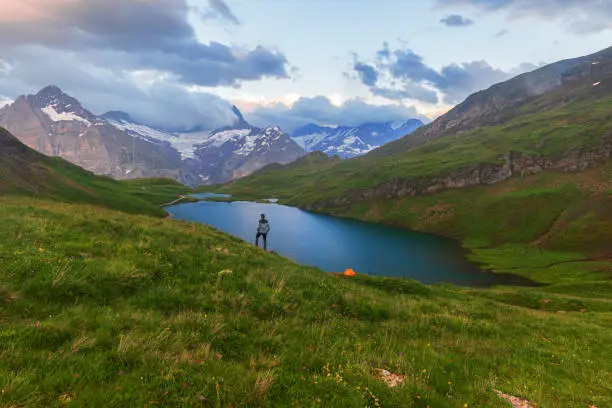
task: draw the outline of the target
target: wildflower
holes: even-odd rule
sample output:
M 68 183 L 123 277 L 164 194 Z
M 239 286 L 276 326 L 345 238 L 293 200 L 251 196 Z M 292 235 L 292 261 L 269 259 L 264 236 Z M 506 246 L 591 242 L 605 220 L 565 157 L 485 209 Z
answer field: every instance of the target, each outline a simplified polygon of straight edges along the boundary
M 39 251 L 42 252 L 40 253 L 45 252 L 44 248 L 39 248 Z

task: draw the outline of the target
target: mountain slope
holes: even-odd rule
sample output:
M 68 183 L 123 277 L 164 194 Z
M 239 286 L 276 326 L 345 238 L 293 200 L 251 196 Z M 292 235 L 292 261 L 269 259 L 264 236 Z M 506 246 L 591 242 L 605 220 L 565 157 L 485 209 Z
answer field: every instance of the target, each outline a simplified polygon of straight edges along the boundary
M 586 93 L 603 94 L 607 92 L 604 88 L 610 87 L 609 79 L 612 75 L 612 47 L 599 52 L 582 57 L 560 61 L 520 75 L 507 81 L 493 85 L 488 89 L 472 94 L 462 103 L 429 125 L 422 128 L 409 138 L 403 138 L 380 149 L 372 154 L 392 154 L 418 146 L 449 134 L 459 134 L 476 128 L 499 125 L 526 114 L 544 112 L 565 106 L 571 99 L 577 99 L 576 91 L 585 89 L 593 91 Z
M 308 152 L 321 151 L 331 156 L 336 155 L 342 158 L 350 158 L 365 154 L 376 148 L 398 139 L 414 131 L 424 124 L 418 119 L 411 119 L 405 122 L 391 123 L 369 123 L 354 127 L 341 126 L 337 127 L 319 126 L 315 124 L 309 124 L 295 130 L 292 134 L 293 139 Z
M 303 177 L 305 185 L 295 186 L 295 190 L 286 192 L 287 196 L 309 194 L 310 198 L 299 202 L 310 206 L 324 205 L 327 201 L 344 197 L 353 202 L 375 198 L 388 198 L 435 192 L 441 189 L 498 182 L 519 174 L 527 174 L 549 169 L 575 171 L 604 162 L 608 159 L 612 125 L 609 112 L 612 101 L 612 48 L 597 54 L 602 67 L 599 85 L 593 86 L 590 76 L 583 71 L 576 73 L 575 66 L 586 59 L 561 63 L 573 69 L 561 76 L 568 80 L 562 88 L 554 87 L 549 92 L 522 100 L 520 106 L 513 102 L 508 110 L 501 109 L 510 119 L 500 119 L 495 113 L 473 116 L 470 111 L 489 112 L 492 100 L 518 100 L 512 96 L 497 96 L 499 89 L 515 90 L 516 78 L 472 96 L 450 112 L 402 139 L 391 143 L 364 156 L 338 163 L 332 171 L 311 169 L 310 177 Z M 561 68 L 556 64 L 535 71 L 518 77 L 519 83 L 528 83 L 540 78 L 542 72 L 555 72 Z M 440 133 L 435 129 L 461 125 L 471 129 L 456 132 Z M 424 135 L 434 137 L 426 143 L 420 138 Z M 242 185 L 248 185 L 251 180 L 245 179 Z
M 28 146 L 48 156 L 59 156 L 97 174 L 109 175 L 115 178 L 160 177 L 179 178 L 180 156 L 168 143 L 152 140 L 145 140 L 133 137 L 111 125 L 104 119 L 97 117 L 87 110 L 74 98 L 70 97 L 54 86 L 48 86 L 35 95 L 21 96 L 12 104 L 0 109 L 0 126 L 4 127 Z
M 121 210 L 134 213 L 143 213 L 161 216 L 166 213 L 158 206 L 169 201 L 180 192 L 186 192 L 188 189 L 169 180 L 161 180 L 120 182 L 106 177 L 98 176 L 60 158 L 46 156 L 26 146 L 4 129 L 0 127 L 0 196 L 16 196 L 37 197 L 66 202 L 87 203 Z M 160 196 L 147 194 L 150 189 L 165 192 Z

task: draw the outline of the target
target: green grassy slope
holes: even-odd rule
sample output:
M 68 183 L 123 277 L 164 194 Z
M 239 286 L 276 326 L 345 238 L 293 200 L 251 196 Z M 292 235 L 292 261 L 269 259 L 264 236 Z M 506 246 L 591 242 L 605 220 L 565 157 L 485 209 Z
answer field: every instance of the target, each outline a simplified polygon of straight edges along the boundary
M 302 267 L 205 226 L 50 201 L 5 197 L 0 200 L 0 218 L 4 220 L 0 251 L 0 406 L 29 406 L 115 407 L 132 406 L 275 407 L 510 407 L 494 390 L 521 397 L 541 407 L 604 407 L 612 405 L 612 330 L 612 287 L 610 283 L 561 285 L 544 288 L 512 288 L 477 290 L 422 285 L 412 281 L 364 277 L 345 278 Z M 405 384 L 391 389 L 376 376 L 378 367 L 405 377 Z
M 114 208 L 133 213 L 146 213 L 152 215 L 162 216 L 166 213 L 158 206 L 178 198 L 178 194 L 188 192 L 188 188 L 172 180 L 161 179 L 143 180 L 117 181 L 107 177 L 97 176 L 60 158 L 45 156 L 25 146 L 0 127 L 0 195 L 43 197 L 69 202 L 89 203 L 105 207 Z

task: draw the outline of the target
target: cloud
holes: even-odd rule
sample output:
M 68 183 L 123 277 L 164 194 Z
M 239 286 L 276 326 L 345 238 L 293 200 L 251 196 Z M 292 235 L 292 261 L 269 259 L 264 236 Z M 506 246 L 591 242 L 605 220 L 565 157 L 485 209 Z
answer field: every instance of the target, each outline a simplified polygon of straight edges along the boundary
M 516 19 L 531 17 L 544 20 L 559 19 L 565 23 L 569 30 L 577 34 L 587 34 L 600 32 L 605 30 L 612 29 L 612 2 L 607 0 L 489 0 L 437 0 L 438 6 L 455 8 L 464 5 L 470 5 L 486 12 L 503 11 L 508 13 L 509 18 Z
M 452 14 L 440 20 L 440 22 L 448 26 L 453 27 L 463 27 L 472 25 L 474 23 L 473 20 L 464 17 L 460 15 L 454 14 Z
M 0 94 L 14 99 L 21 94 L 38 92 L 42 87 L 52 84 L 60 86 L 63 91 L 78 99 L 84 106 L 95 114 L 101 114 L 109 110 L 122 110 L 127 112 L 138 121 L 176 131 L 192 129 L 197 127 L 216 128 L 232 123 L 234 118 L 231 112 L 231 104 L 218 96 L 207 93 L 190 91 L 182 84 L 165 80 L 163 74 L 153 71 L 128 72 L 120 73 L 83 64 L 79 54 L 67 54 L 60 60 L 54 60 L 56 52 L 38 46 L 21 49 L 12 70 L 20 75 L 15 77 L 12 72 L 0 73 Z M 40 69 L 40 60 L 56 61 Z
M 371 86 L 375 86 L 378 80 L 378 73 L 375 68 L 369 65 L 358 62 L 354 63 L 354 69 L 358 74 L 364 84 Z
M 411 82 L 404 82 L 401 86 L 401 88 L 380 86 L 370 87 L 370 91 L 373 95 L 382 97 L 391 100 L 401 100 L 410 99 L 433 104 L 437 104 L 439 102 L 439 98 L 437 92 L 422 85 Z
M 457 104 L 473 93 L 510 78 L 520 73 L 535 69 L 535 64 L 524 64 L 510 71 L 505 71 L 491 67 L 485 60 L 462 63 L 455 63 L 444 66 L 439 70 L 434 69 L 427 65 L 422 57 L 409 49 L 400 49 L 391 51 L 386 43 L 381 51 L 377 52 L 371 63 L 366 63 L 356 60 L 355 65 L 367 66 L 377 71 L 377 80 L 375 84 L 364 79 L 362 72 L 358 72 L 362 83 L 369 87 L 371 94 L 393 100 L 411 99 L 432 104 L 438 103 L 440 94 L 444 103 L 449 104 Z
M 205 18 L 210 17 L 219 18 L 217 19 L 226 20 L 236 25 L 240 24 L 239 20 L 238 20 L 224 0 L 209 0 L 210 11 L 204 15 Z
M 197 97 L 189 88 L 226 86 L 240 87 L 243 82 L 274 78 L 279 79 L 288 78 L 293 71 L 283 53 L 261 46 L 242 48 L 212 41 L 206 44 L 199 41 L 188 20 L 191 12 L 186 0 L 123 0 L 119 1 L 97 0 L 31 0 L 19 2 L 12 0 L 0 0 L 0 56 L 0 93 L 13 97 L 26 92 L 34 92 L 51 83 L 73 92 L 74 96 L 99 113 L 105 110 L 124 109 L 128 111 L 138 110 L 166 127 L 207 125 L 211 120 L 202 107 L 192 107 L 193 103 L 212 103 L 211 111 L 224 104 L 202 92 Z M 234 14 L 220 2 L 210 3 L 225 20 Z M 132 110 L 126 101 L 134 102 L 139 107 Z M 95 99 L 96 91 L 105 96 Z
M 366 121 L 371 122 L 382 122 L 406 120 L 410 118 L 424 118 L 418 114 L 415 108 L 396 104 L 382 105 L 371 105 L 360 99 L 351 99 L 338 106 L 332 103 L 330 99 L 324 96 L 318 96 L 310 98 L 302 97 L 290 106 L 280 103 L 267 107 L 261 106 L 248 113 L 246 117 L 253 125 L 263 126 L 271 124 L 279 124 L 284 130 L 292 131 L 298 127 L 311 123 L 333 125 L 357 126 L 362 124 Z
M 188 21 L 188 7 L 185 0 L 124 0 L 110 3 L 106 0 L 76 0 L 60 2 L 51 7 L 40 0 L 33 0 L 27 3 L 44 15 L 41 19 L 24 21 L 0 21 L 0 47 L 12 47 L 31 44 L 36 44 L 66 52 L 79 52 L 95 50 L 114 53 L 113 57 L 120 60 L 124 69 L 156 69 L 165 71 L 175 76 L 181 82 L 203 86 L 237 86 L 242 81 L 259 80 L 265 77 L 288 78 L 288 61 L 282 53 L 258 46 L 250 50 L 231 47 L 217 42 L 201 43 L 196 39 L 195 33 Z

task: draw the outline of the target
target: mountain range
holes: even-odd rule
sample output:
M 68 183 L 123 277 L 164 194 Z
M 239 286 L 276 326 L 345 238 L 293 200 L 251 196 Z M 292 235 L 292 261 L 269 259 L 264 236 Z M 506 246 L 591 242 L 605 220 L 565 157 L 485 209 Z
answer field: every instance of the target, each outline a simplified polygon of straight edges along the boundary
M 404 123 L 368 124 L 352 128 L 343 126 L 334 128 L 325 126 L 309 125 L 298 129 L 292 138 L 276 126 L 261 128 L 250 125 L 239 110 L 234 106 L 235 123 L 220 129 L 179 133 L 171 132 L 136 121 L 126 112 L 112 110 L 98 117 L 84 107 L 78 100 L 66 94 L 58 86 L 48 86 L 34 95 L 23 95 L 13 102 L 4 101 L 0 108 L 0 124 L 29 147 L 49 156 L 58 156 L 97 174 L 107 175 L 117 179 L 156 177 L 172 178 L 190 186 L 222 183 L 246 176 L 270 163 L 287 164 L 313 150 L 319 150 L 331 155 L 349 158 L 360 155 L 409 133 L 423 124 L 418 120 L 410 120 Z
M 181 168 L 180 182 L 192 186 L 221 183 L 245 176 L 271 163 L 287 164 L 304 155 L 305 151 L 277 127 L 258 128 L 249 124 L 237 108 L 233 107 L 236 120 L 232 125 L 210 131 L 179 133 L 172 133 L 134 121 L 126 112 L 114 111 L 108 112 L 102 116 L 109 124 L 135 138 L 155 143 L 167 143 L 181 155 Z
M 356 127 L 342 126 L 321 126 L 314 124 L 309 124 L 299 128 L 292 132 L 293 139 L 308 152 L 321 151 L 330 156 L 337 155 L 342 158 L 351 158 L 365 154 L 381 146 L 412 133 L 425 124 L 419 119 L 410 119 L 404 122 L 367 123 Z

